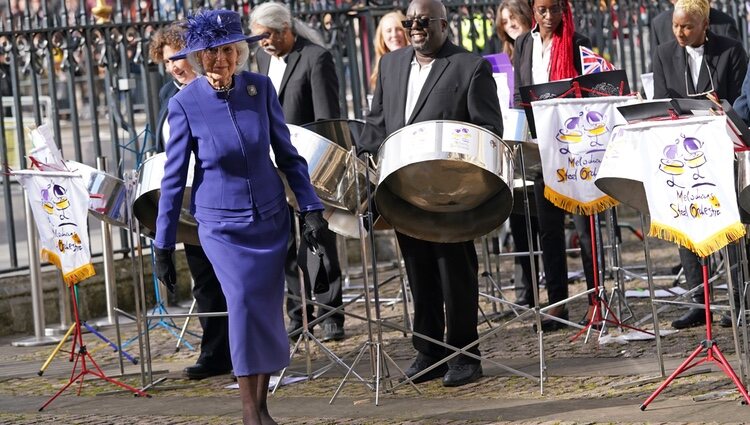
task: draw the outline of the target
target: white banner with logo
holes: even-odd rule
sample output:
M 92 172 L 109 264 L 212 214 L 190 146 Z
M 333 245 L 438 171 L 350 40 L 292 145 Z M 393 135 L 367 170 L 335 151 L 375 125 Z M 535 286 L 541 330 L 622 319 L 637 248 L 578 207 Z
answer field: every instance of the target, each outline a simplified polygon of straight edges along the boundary
M 602 192 L 593 184 L 597 174 L 614 126 L 626 123 L 616 108 L 634 101 L 632 97 L 626 96 L 603 97 L 564 99 L 554 99 L 532 102 L 545 186 L 545 197 L 560 208 L 572 213 L 587 215 L 598 213 L 618 204 L 617 201 Z
M 65 283 L 70 286 L 94 275 L 95 271 L 90 259 L 90 250 L 87 224 L 89 195 L 79 174 L 67 172 L 53 172 L 22 170 L 13 172 L 13 174 L 23 186 L 27 194 L 40 237 L 42 259 L 56 265 L 62 272 Z
M 626 136 L 640 140 L 643 179 L 651 220 L 649 235 L 678 243 L 701 256 L 706 256 L 739 239 L 746 233 L 740 219 L 734 180 L 734 163 L 733 144 L 727 133 L 726 116 L 712 116 L 666 121 L 641 123 L 627 126 Z

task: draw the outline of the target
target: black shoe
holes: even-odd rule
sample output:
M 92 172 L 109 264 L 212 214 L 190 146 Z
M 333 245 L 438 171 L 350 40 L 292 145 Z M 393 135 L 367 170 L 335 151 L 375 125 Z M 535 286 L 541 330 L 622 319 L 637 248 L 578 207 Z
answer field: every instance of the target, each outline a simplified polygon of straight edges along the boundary
M 481 364 L 477 363 L 473 363 L 471 364 L 455 364 L 449 365 L 449 369 L 443 378 L 443 386 L 448 387 L 455 387 L 465 385 L 476 381 L 483 376 Z
M 300 333 L 299 331 L 302 327 L 302 322 L 295 321 L 291 321 L 289 325 L 287 326 L 286 331 L 289 336 L 290 339 L 295 340 L 299 337 Z M 309 330 L 312 335 L 313 332 L 313 327 L 309 327 L 311 328 Z M 292 336 L 291 334 L 295 332 L 298 332 Z M 312 319 L 311 318 L 308 322 L 308 323 L 312 321 Z
M 721 319 L 720 317 L 719 325 L 723 328 L 731 328 L 732 326 L 732 321 L 731 317 L 727 314 L 722 314 Z
M 518 298 L 514 303 L 520 306 L 526 306 L 531 307 L 532 305 L 532 304 L 529 299 L 525 298 Z
M 441 359 L 436 359 L 420 354 L 419 353 L 411 366 L 404 371 L 405 375 L 410 378 L 415 375 L 428 368 L 440 360 Z M 426 373 L 412 380 L 413 383 L 420 383 L 443 377 L 448 370 L 448 366 L 444 363 L 443 363 Z
M 325 321 L 323 324 L 323 331 L 322 340 L 323 342 L 330 341 L 340 341 L 345 338 L 345 334 L 343 326 L 339 324 L 332 321 Z
M 551 332 L 563 329 L 569 325 L 557 321 L 552 319 L 545 319 L 541 321 L 542 332 Z M 568 320 L 568 310 L 566 309 L 556 316 L 564 320 Z M 536 332 L 538 331 L 535 323 L 533 326 L 533 331 Z
M 189 379 L 194 380 L 199 380 L 219 375 L 223 375 L 229 373 L 231 369 L 217 369 L 208 367 L 200 363 L 196 363 L 195 365 L 187 367 L 183 370 L 183 375 Z
M 705 310 L 698 308 L 690 308 L 687 313 L 686 313 L 671 323 L 671 326 L 676 329 L 685 329 L 703 325 L 705 325 L 706 321 Z

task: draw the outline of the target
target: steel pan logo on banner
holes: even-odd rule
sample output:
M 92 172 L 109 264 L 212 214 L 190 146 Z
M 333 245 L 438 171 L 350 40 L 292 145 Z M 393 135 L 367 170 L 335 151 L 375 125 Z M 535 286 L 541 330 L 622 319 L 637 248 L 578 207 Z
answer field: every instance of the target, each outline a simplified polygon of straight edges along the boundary
M 725 116 L 695 118 L 657 123 L 644 123 L 623 127 L 625 136 L 642 140 L 640 152 L 646 169 L 643 180 L 651 218 L 650 235 L 678 243 L 701 256 L 706 256 L 743 236 L 745 231 L 740 219 L 734 186 L 732 142 L 726 132 Z
M 581 99 L 556 99 L 532 102 L 534 114 L 537 118 L 537 132 L 545 184 L 545 197 L 559 207 L 569 212 L 588 215 L 600 212 L 617 204 L 616 200 L 601 192 L 594 184 L 610 137 L 610 133 L 615 125 L 624 121 L 615 107 L 633 100 L 628 97 L 601 97 Z
M 43 172 L 25 171 L 13 173 L 26 190 L 42 244 L 41 255 L 42 259 L 53 263 L 62 271 L 63 279 L 67 285 L 72 285 L 94 275 L 95 271 L 90 259 L 87 218 L 89 195 L 81 178 L 73 173 L 58 173 L 54 176 L 48 176 Z

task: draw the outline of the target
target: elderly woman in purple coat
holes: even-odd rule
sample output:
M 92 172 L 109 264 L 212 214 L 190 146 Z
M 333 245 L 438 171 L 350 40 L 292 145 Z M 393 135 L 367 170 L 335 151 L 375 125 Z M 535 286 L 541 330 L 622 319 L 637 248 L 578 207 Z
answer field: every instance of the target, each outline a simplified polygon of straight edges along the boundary
M 195 156 L 191 209 L 198 223 L 199 239 L 216 272 L 228 304 L 230 345 L 232 362 L 239 383 L 245 424 L 275 424 L 268 411 L 266 400 L 270 374 L 289 365 L 289 345 L 283 322 L 284 270 L 289 224 L 284 186 L 268 153 L 272 148 L 277 166 L 285 175 L 297 199 L 303 219 L 303 236 L 315 247 L 317 235 L 328 226 L 321 213 L 323 207 L 310 183 L 306 162 L 291 144 L 283 113 L 270 79 L 257 73 L 237 72 L 249 57 L 248 43 L 261 38 L 243 36 L 239 14 L 226 10 L 205 11 L 187 20 L 186 47 L 171 59 L 186 57 L 201 76 L 169 100 L 170 139 L 166 149 L 167 163 L 161 189 L 155 242 L 156 276 L 169 287 L 176 279 L 173 259 L 176 231 L 191 154 Z

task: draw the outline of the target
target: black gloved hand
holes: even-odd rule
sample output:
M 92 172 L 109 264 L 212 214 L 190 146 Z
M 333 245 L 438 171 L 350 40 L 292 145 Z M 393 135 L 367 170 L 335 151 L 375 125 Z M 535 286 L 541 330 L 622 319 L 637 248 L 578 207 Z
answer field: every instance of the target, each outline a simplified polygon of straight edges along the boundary
M 174 249 L 162 249 L 155 247 L 153 247 L 155 261 L 154 268 L 154 272 L 158 280 L 163 284 L 164 284 L 170 293 L 174 294 L 176 285 L 176 270 L 174 260 Z
M 322 217 L 322 211 L 309 211 L 303 213 L 302 217 L 303 225 L 302 233 L 304 238 L 308 245 L 316 251 L 318 250 L 318 242 L 320 239 L 324 230 L 328 229 L 328 222 Z

